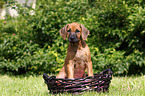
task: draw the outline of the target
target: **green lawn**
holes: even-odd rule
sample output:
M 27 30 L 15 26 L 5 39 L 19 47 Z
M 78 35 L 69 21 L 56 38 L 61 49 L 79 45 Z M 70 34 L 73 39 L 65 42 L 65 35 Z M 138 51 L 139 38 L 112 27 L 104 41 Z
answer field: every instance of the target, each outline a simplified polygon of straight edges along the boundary
M 48 93 L 46 83 L 45 85 L 42 76 L 31 76 L 27 77 L 21 76 L 16 76 L 0 75 L 0 96 L 49 96 L 52 94 Z M 109 88 L 109 92 L 108 93 L 104 93 L 88 92 L 81 94 L 84 96 L 145 96 L 145 76 L 134 76 L 132 77 L 113 77 Z M 63 96 L 73 96 L 70 94 L 63 94 Z

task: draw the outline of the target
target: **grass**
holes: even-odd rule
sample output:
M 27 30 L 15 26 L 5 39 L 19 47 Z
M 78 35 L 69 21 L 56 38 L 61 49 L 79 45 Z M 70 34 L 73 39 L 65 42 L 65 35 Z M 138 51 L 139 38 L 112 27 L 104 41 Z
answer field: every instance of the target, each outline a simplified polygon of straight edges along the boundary
M 16 76 L 0 75 L 0 96 L 50 96 L 54 96 L 47 91 L 47 87 L 43 80 L 42 76 L 31 76 L 27 77 L 23 76 Z M 144 92 L 145 86 L 145 76 L 133 76 L 131 77 L 113 77 L 109 88 L 109 92 L 105 93 L 87 92 L 83 93 L 82 96 L 145 96 L 145 90 Z M 73 96 L 70 94 L 60 94 L 58 95 L 67 96 Z

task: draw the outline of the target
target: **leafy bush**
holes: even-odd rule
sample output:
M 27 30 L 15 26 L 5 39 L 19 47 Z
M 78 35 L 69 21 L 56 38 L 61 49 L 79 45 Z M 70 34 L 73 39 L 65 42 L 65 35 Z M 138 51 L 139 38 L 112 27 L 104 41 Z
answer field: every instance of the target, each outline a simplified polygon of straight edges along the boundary
M 96 49 L 93 49 L 92 56 L 93 65 L 94 69 L 98 71 L 99 69 L 99 73 L 102 69 L 103 70 L 107 68 L 111 68 L 113 70 L 114 74 L 121 74 L 127 72 L 129 65 L 129 63 L 128 65 L 126 61 L 125 63 L 125 59 L 124 54 L 126 52 L 117 51 L 113 48 L 107 49 L 105 49 L 103 53 L 100 53 L 99 49 L 98 48 L 94 48 Z M 94 56 L 94 52 L 98 53 L 96 54 L 98 55 Z
M 56 2 L 54 2 L 51 0 L 43 0 L 40 2 L 38 2 L 36 11 L 32 18 L 28 19 L 28 23 L 33 29 L 32 31 L 36 41 L 41 47 L 45 46 L 45 44 L 49 44 L 50 45 L 54 44 L 55 40 L 60 36 L 59 33 L 60 28 L 61 28 L 66 24 L 72 22 L 76 22 L 80 20 L 81 15 L 85 15 L 85 12 L 87 7 L 87 3 L 82 1 L 80 2 L 76 1 L 76 0 L 72 2 L 63 2 L 63 0 L 60 0 Z
M 65 25 L 72 22 L 77 22 L 83 25 L 89 29 L 90 33 L 86 42 L 90 47 L 93 64 L 94 72 L 98 72 L 103 70 L 106 68 L 112 68 L 114 75 L 131 74 L 136 74 L 144 73 L 145 59 L 145 52 L 144 48 L 145 32 L 144 2 L 139 0 L 134 2 L 125 0 L 110 1 L 102 0 L 103 1 L 89 0 L 90 1 L 83 0 L 79 1 L 75 0 L 66 0 L 68 1 L 60 0 L 42 0 L 37 2 L 37 5 L 35 10 L 31 8 L 24 8 L 17 3 L 19 15 L 16 19 L 8 17 L 6 21 L 1 20 L 0 26 L 1 30 L 0 35 L 1 35 L 0 40 L 0 50 L 1 54 L 0 59 L 0 69 L 3 71 L 13 72 L 18 74 L 23 73 L 35 73 L 40 74 L 44 72 L 52 73 L 56 73 L 62 68 L 64 61 L 67 49 L 68 44 L 67 40 L 62 40 L 62 38 L 59 34 L 59 30 Z M 35 14 L 31 16 L 30 12 L 33 10 Z M 11 0 L 10 4 L 16 3 Z
M 1 59 L 0 62 L 2 63 L 1 68 L 5 70 L 6 71 L 18 71 L 19 69 L 24 70 L 25 70 L 28 68 L 26 67 L 30 65 L 26 63 L 25 58 L 29 58 L 38 48 L 37 49 L 38 45 L 36 44 L 34 44 L 31 40 L 30 42 L 23 40 L 18 36 L 14 34 L 15 35 L 13 35 L 10 37 L 4 39 L 3 44 L 0 44 L 0 48 L 1 46 L 0 50 L 2 57 L 1 55 Z

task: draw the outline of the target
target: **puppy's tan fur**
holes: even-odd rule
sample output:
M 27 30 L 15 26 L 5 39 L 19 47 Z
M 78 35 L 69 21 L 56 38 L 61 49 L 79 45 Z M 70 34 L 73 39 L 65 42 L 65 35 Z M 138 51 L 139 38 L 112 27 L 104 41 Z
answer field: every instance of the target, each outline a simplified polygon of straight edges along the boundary
M 86 40 L 89 33 L 89 30 L 82 25 L 77 23 L 70 23 L 72 24 L 68 24 L 61 29 L 60 28 L 60 33 L 63 39 L 66 39 L 67 36 L 70 40 L 70 42 L 72 41 L 73 43 L 69 43 L 69 45 L 67 51 L 67 55 L 65 59 L 65 62 L 63 67 L 57 76 L 57 78 L 66 78 L 71 79 L 84 77 L 85 75 L 85 70 L 87 69 L 88 76 L 93 76 L 93 72 L 92 65 L 91 57 L 89 48 L 84 40 Z M 76 38 L 74 39 L 73 39 L 74 37 L 73 36 L 76 36 Z M 78 32 L 75 30 L 79 30 Z M 77 42 L 74 41 L 76 40 Z M 71 28 L 71 32 L 70 30 Z M 72 36 L 72 38 L 70 37 Z

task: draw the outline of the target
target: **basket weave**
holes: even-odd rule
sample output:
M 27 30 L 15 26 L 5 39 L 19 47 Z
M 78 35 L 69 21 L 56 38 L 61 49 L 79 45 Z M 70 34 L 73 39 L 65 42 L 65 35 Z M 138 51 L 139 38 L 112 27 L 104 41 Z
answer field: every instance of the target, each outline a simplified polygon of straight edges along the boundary
M 111 69 L 107 69 L 105 70 L 100 73 L 94 74 L 93 78 L 92 76 L 91 76 L 83 78 L 71 79 L 64 79 L 56 78 L 56 76 L 48 76 L 48 75 L 44 73 L 43 76 L 44 79 L 46 84 L 47 84 L 49 92 L 53 94 L 66 92 L 69 93 L 75 93 L 73 94 L 79 93 L 83 93 L 85 91 L 93 90 L 99 92 L 104 92 L 108 91 L 109 85 L 111 81 L 113 72 L 112 73 Z

